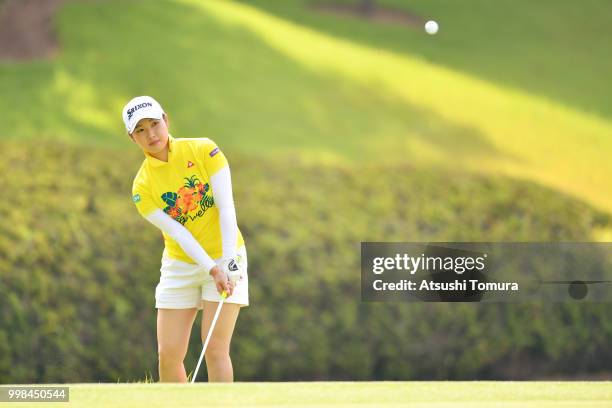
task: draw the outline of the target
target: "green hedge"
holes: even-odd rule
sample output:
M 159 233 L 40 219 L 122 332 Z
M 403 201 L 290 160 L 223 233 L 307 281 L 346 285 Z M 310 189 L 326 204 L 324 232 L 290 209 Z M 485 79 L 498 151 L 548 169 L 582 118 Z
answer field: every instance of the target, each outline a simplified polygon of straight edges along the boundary
M 361 241 L 487 240 L 500 241 L 590 240 L 592 229 L 610 224 L 610 218 L 575 200 L 532 184 L 505 179 L 417 170 L 410 167 L 320 167 L 290 156 L 275 160 L 230 154 L 239 224 L 248 244 L 251 306 L 241 311 L 232 347 L 236 380 L 531 378 L 595 373 L 610 369 L 612 328 L 605 304 L 427 304 L 363 303 L 360 299 L 359 247 Z M 143 379 L 146 374 L 157 376 L 154 294 L 163 243 L 159 232 L 138 215 L 130 199 L 131 181 L 143 158 L 141 153 L 70 146 L 54 140 L 25 143 L 1 142 L 5 159 L 0 163 L 3 219 L 0 234 L 0 383 L 119 381 Z M 200 351 L 199 330 L 193 331 L 186 365 L 192 371 Z

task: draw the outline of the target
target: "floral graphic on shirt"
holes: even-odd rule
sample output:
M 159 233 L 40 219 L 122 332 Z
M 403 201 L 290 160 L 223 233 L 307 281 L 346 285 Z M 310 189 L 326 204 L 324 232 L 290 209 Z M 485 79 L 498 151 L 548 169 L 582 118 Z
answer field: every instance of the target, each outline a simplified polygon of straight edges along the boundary
M 184 225 L 189 220 L 193 220 L 204 215 L 204 214 L 214 203 L 214 199 L 210 191 L 210 187 L 208 183 L 203 183 L 193 174 L 190 178 L 185 178 L 186 182 L 175 192 L 167 192 L 161 195 L 162 200 L 168 205 L 163 210 L 174 219 Z

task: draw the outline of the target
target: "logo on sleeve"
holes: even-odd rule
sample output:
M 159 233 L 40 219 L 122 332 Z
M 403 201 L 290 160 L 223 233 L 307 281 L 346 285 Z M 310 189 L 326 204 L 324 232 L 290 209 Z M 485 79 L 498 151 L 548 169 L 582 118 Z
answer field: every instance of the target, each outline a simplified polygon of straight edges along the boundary
M 140 202 L 141 200 L 141 198 L 139 194 L 137 194 L 133 196 L 133 202 L 136 203 Z
M 217 147 L 215 148 L 209 153 L 210 157 L 212 157 L 216 155 L 219 151 L 219 148 Z
M 187 168 L 191 168 L 190 167 L 194 166 L 194 163 L 190 161 L 188 161 L 187 164 Z

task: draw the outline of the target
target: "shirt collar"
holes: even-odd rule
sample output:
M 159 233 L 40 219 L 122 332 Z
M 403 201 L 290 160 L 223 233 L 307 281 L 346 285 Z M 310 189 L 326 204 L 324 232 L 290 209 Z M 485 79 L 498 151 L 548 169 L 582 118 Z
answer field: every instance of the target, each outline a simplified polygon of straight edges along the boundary
M 158 159 L 152 156 L 147 152 L 143 151 L 144 154 L 148 162 L 152 165 L 156 167 L 162 166 L 169 163 L 171 159 L 174 145 L 174 140 L 175 140 L 169 133 L 168 135 L 168 162 L 165 162 Z

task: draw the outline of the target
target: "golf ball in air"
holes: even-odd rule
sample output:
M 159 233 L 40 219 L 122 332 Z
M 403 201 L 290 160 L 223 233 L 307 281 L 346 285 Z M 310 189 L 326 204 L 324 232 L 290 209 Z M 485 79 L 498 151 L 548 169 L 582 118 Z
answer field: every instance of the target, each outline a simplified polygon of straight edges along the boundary
M 430 20 L 425 23 L 425 30 L 428 34 L 432 35 L 437 33 L 439 27 L 437 22 L 432 20 Z

